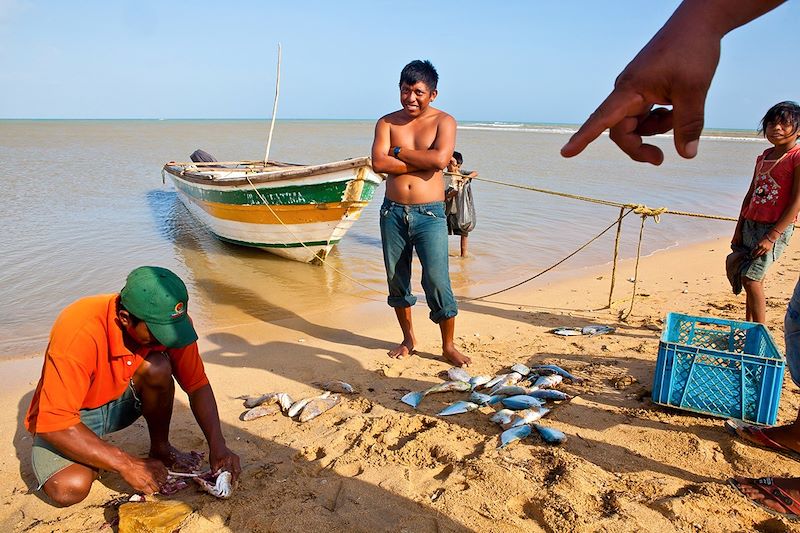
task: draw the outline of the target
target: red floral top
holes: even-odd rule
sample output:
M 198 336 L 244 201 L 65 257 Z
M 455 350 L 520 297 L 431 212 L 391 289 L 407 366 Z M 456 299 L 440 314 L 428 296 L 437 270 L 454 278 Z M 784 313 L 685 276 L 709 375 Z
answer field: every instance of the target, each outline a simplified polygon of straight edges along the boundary
M 778 221 L 791 201 L 795 170 L 800 164 L 800 143 L 778 159 L 766 159 L 767 155 L 772 152 L 773 148 L 767 149 L 757 158 L 753 180 L 754 180 L 753 193 L 749 203 L 743 210 L 742 214 L 745 219 L 763 223 L 773 223 Z

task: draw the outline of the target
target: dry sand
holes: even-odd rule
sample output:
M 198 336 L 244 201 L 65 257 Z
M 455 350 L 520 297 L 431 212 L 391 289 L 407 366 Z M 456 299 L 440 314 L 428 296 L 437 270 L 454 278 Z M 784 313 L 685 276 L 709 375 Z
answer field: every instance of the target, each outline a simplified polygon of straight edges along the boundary
M 398 400 L 409 390 L 422 390 L 439 381 L 448 365 L 436 357 L 439 348 L 438 329 L 428 321 L 425 305 L 415 307 L 419 355 L 397 363 L 384 355 L 399 337 L 392 311 L 374 302 L 326 316 L 314 313 L 273 324 L 249 324 L 206 333 L 200 342 L 229 444 L 242 457 L 244 470 L 239 488 L 231 500 L 217 500 L 190 488 L 171 497 L 189 503 L 195 510 L 181 531 L 680 531 L 788 531 L 793 525 L 750 504 L 725 483 L 733 475 L 800 475 L 796 462 L 734 440 L 723 431 L 722 420 L 656 406 L 649 399 L 661 326 L 668 311 L 742 319 L 745 298 L 731 293 L 722 267 L 728 244 L 721 240 L 662 253 L 643 259 L 635 313 L 627 322 L 618 322 L 619 303 L 613 311 L 585 312 L 606 303 L 610 268 L 588 270 L 557 284 L 518 289 L 482 302 L 462 303 L 457 328 L 458 346 L 474 360 L 470 373 L 498 373 L 514 363 L 556 363 L 587 380 L 581 385 L 566 384 L 561 388 L 577 397 L 554 408 L 546 422 L 569 435 L 563 447 L 548 446 L 533 438 L 499 451 L 497 426 L 488 421 L 487 409 L 445 418 L 434 415 L 443 405 L 466 396 L 463 392 L 429 396 L 416 412 Z M 51 507 L 32 492 L 34 482 L 29 459 L 31 441 L 21 423 L 39 372 L 40 358 L 0 362 L 5 385 L 0 395 L 1 429 L 15 438 L 3 441 L 0 531 L 96 531 L 108 528 L 116 513 L 114 501 L 129 492 L 117 474 L 105 473 L 85 502 L 65 510 Z M 242 423 L 240 395 L 284 390 L 297 399 L 315 393 L 311 382 L 323 378 L 344 379 L 360 391 L 316 420 L 301 425 L 280 414 Z M 800 269 L 800 254 L 792 246 L 767 281 L 768 324 L 782 350 L 783 313 Z M 179 390 L 173 424 L 173 443 L 186 449 L 205 449 L 204 441 Z M 555 326 L 581 326 L 592 322 L 617 326 L 615 334 L 592 337 L 560 337 L 547 332 Z M 146 431 L 141 422 L 111 438 L 131 453 L 147 453 Z M 800 406 L 800 397 L 787 372 L 778 422 L 791 422 Z M 618 275 L 616 299 L 631 292 L 632 263 L 626 262 Z M 619 390 L 613 383 L 626 375 L 636 380 Z

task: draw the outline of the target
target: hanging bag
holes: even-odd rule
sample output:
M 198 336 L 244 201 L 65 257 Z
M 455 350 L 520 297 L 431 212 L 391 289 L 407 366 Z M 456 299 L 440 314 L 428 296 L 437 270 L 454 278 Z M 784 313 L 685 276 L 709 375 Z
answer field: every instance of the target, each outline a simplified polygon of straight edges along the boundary
M 475 210 L 471 188 L 471 180 L 467 180 L 461 187 L 456 196 L 457 214 L 457 220 L 459 228 L 462 232 L 468 233 L 474 229 L 476 222 Z

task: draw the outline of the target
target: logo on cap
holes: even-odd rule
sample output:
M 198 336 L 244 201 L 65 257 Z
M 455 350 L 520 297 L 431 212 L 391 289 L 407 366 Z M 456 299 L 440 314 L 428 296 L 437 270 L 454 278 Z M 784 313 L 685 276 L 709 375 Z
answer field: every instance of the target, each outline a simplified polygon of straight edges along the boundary
M 185 312 L 185 303 L 180 301 L 175 305 L 174 312 L 171 316 L 171 318 L 175 318 L 180 316 L 184 314 Z

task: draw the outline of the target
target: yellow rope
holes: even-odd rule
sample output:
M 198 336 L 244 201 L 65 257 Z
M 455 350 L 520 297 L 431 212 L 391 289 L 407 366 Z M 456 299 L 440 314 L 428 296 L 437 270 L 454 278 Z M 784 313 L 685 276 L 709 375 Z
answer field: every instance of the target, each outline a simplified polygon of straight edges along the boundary
M 583 201 L 622 208 L 622 207 L 635 209 L 639 209 L 654 217 L 663 214 L 667 214 L 736 222 L 737 218 L 673 210 L 667 209 L 666 207 L 654 208 L 650 208 L 643 204 L 623 203 L 568 193 L 496 180 L 479 177 L 475 177 L 470 179 L 526 190 Z M 445 174 L 467 177 L 459 174 L 447 173 Z
M 302 241 L 300 237 L 295 234 L 289 226 L 284 223 L 253 183 L 248 176 L 245 176 L 248 182 L 261 200 L 263 204 L 267 207 L 270 212 L 279 222 L 294 238 L 299 243 L 311 253 L 311 249 Z M 321 262 L 325 266 L 330 268 L 347 279 L 369 290 L 384 295 L 383 291 L 379 291 L 355 279 L 333 266 L 328 264 L 326 260 L 318 255 L 314 254 Z M 280 241 L 286 247 L 287 243 Z M 373 301 L 378 301 L 373 299 L 367 298 Z

